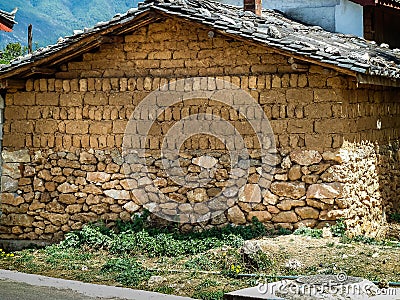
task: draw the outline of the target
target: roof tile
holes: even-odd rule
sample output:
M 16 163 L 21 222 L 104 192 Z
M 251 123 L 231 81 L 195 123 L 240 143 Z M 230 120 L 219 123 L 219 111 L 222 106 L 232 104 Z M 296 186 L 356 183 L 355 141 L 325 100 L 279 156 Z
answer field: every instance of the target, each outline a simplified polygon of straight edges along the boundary
M 92 28 L 60 40 L 57 44 L 38 50 L 31 55 L 19 58 L 10 65 L 0 66 L 0 75 L 16 69 L 23 64 L 28 64 L 54 54 L 58 51 L 95 33 L 107 29 L 116 24 L 123 24 L 150 10 L 163 12 L 167 14 L 174 15 L 206 25 L 216 30 L 248 39 L 277 49 L 286 51 L 290 54 L 313 59 L 317 62 L 326 63 L 348 70 L 365 74 L 377 75 L 392 78 L 400 78 L 400 50 L 392 50 L 379 46 L 374 43 L 354 36 L 328 32 L 317 26 L 306 26 L 290 19 L 278 12 L 270 10 L 263 10 L 262 15 L 258 16 L 249 12 L 244 12 L 242 8 L 206 0 L 147 0 L 136 9 L 130 9 L 127 13 L 118 15 L 107 22 L 99 22 Z

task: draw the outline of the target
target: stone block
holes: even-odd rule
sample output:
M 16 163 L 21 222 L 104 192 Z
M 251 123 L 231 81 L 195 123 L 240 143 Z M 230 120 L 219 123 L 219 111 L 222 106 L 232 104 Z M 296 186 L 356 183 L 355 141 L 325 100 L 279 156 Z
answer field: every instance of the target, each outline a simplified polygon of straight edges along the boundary
M 208 168 L 208 169 L 213 167 L 217 164 L 218 160 L 213 157 L 209 156 L 200 156 L 202 157 L 197 157 L 192 159 L 192 163 L 199 166 L 204 168 Z
M 18 189 L 18 180 L 7 176 L 2 176 L 1 179 L 1 191 L 4 192 L 11 192 L 9 193 L 16 192 Z
M 338 183 L 324 183 L 320 184 L 316 184 L 310 185 L 307 191 L 307 198 L 316 199 L 328 199 L 337 198 L 341 196 L 342 190 L 342 184 Z
M 295 208 L 295 210 L 296 214 L 302 219 L 318 219 L 319 217 L 319 210 L 316 209 L 311 207 L 299 207 Z
M 313 101 L 313 91 L 314 90 L 310 89 L 300 88 L 302 89 L 288 89 L 286 92 L 286 98 L 288 103 L 300 103 L 304 105 L 308 103 L 312 103 Z
M 187 197 L 190 202 L 203 202 L 208 200 L 209 199 L 206 189 L 202 188 L 197 188 L 187 193 Z
M 127 200 L 131 199 L 131 197 L 129 191 L 122 190 L 118 190 L 113 189 L 109 190 L 105 190 L 104 193 L 106 196 L 114 199 L 121 200 Z
M 88 172 L 86 177 L 87 181 L 97 183 L 103 183 L 109 181 L 111 177 L 111 175 L 107 173 L 103 172 Z
M 3 204 L 14 206 L 18 206 L 23 203 L 26 201 L 21 197 L 19 196 L 16 196 L 12 193 L 10 193 L 2 192 L 0 195 L 0 203 Z
M 104 93 L 98 92 L 94 93 L 92 92 L 88 92 L 84 94 L 83 100 L 85 105 L 103 106 L 108 105 L 108 98 L 106 94 Z
M 299 151 L 294 151 L 290 153 L 290 157 L 292 161 L 300 165 L 306 166 L 319 163 L 322 159 L 322 157 L 318 151 L 312 150 L 297 150 Z
M 96 159 L 95 155 L 89 153 L 84 151 L 85 152 L 81 152 L 79 156 L 79 162 L 82 164 L 95 164 L 97 163 L 97 159 Z
M 72 204 L 76 203 L 77 199 L 73 194 L 63 194 L 59 196 L 58 201 L 65 204 Z
M 287 132 L 290 133 L 312 133 L 313 131 L 313 124 L 312 120 L 306 119 L 299 120 L 295 119 L 294 120 L 290 120 L 288 121 Z
M 330 133 L 345 133 L 350 131 L 350 121 L 347 119 L 324 119 L 326 120 L 315 121 L 315 125 L 314 129 L 316 133 L 325 133 L 323 134 Z
M 278 201 L 279 197 L 275 195 L 268 190 L 265 190 L 264 194 L 263 195 L 263 202 L 261 202 L 265 205 L 276 205 L 276 204 Z
M 239 201 L 249 203 L 261 203 L 262 198 L 261 195 L 261 190 L 258 184 L 247 184 L 239 190 Z
M 17 179 L 21 178 L 21 172 L 20 167 L 21 169 L 21 163 L 4 163 L 2 167 L 2 175 L 5 176 L 11 177 L 13 179 Z
M 29 216 L 25 214 L 10 214 L 4 219 L 3 220 L 4 223 L 10 226 L 16 226 L 31 227 L 34 219 L 32 216 Z
M 302 177 L 301 166 L 299 165 L 293 165 L 289 170 L 288 175 L 288 179 L 294 181 L 300 179 Z
M 236 224 L 244 224 L 246 223 L 246 219 L 244 214 L 239 207 L 239 206 L 236 205 L 228 209 L 227 216 L 228 219 L 231 223 Z
M 273 193 L 279 196 L 294 199 L 298 199 L 302 197 L 306 194 L 306 190 L 305 185 L 303 182 L 273 182 L 270 189 Z
M 313 228 L 317 225 L 318 221 L 319 220 L 311 219 L 304 219 L 294 224 L 294 229 L 297 229 L 303 227 Z
M 298 218 L 295 212 L 291 211 L 282 211 L 284 212 L 280 212 L 272 217 L 272 222 L 277 223 L 296 223 L 298 220 Z
M 302 200 L 294 200 L 286 199 L 281 201 L 277 204 L 277 208 L 278 208 L 281 210 L 286 211 L 290 210 L 295 207 L 300 207 L 305 206 L 306 202 Z
M 121 133 L 119 134 L 124 134 L 127 128 L 128 122 L 125 120 L 116 120 L 114 121 L 113 122 L 112 129 L 112 133 L 116 134 Z
M 76 185 L 65 182 L 63 183 L 57 187 L 57 190 L 62 193 L 66 194 L 67 193 L 74 193 L 78 191 L 78 187 Z
M 139 210 L 140 208 L 141 207 L 134 202 L 132 201 L 128 202 L 122 207 L 128 212 L 131 213 L 133 213 Z
M 267 211 L 252 211 L 248 213 L 247 220 L 251 222 L 254 216 L 255 217 L 259 220 L 257 221 L 259 221 L 263 223 L 271 220 L 272 219 L 272 215 Z
M 24 150 L 12 151 L 5 151 L 7 150 L 2 151 L 2 157 L 3 163 L 26 163 L 30 162 L 30 158 L 29 151 L 26 149 L 22 149 Z
M 4 111 L 4 118 L 7 120 L 22 120 L 27 118 L 27 113 L 28 109 L 26 107 L 6 106 L 5 110 Z

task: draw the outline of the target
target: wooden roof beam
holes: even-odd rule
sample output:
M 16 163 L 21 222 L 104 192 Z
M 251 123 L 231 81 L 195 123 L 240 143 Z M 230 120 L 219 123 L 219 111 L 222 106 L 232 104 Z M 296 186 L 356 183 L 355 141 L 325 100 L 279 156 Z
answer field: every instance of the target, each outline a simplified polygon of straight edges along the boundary
M 25 80 L 13 79 L 2 79 L 4 80 L 0 80 L 0 89 L 16 89 L 18 90 L 25 89 Z

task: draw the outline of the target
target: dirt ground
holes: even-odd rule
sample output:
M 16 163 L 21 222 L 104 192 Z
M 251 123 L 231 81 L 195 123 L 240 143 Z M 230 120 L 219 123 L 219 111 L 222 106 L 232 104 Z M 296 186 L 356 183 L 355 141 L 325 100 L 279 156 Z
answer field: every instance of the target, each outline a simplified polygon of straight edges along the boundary
M 383 283 L 400 281 L 400 244 L 399 239 L 383 246 L 364 242 L 354 242 L 342 243 L 338 237 L 320 238 L 291 234 L 272 237 L 266 237 L 251 241 L 254 247 L 261 247 L 263 255 L 255 263 L 264 267 L 252 269 L 243 255 L 243 249 L 227 248 L 211 249 L 203 253 L 191 256 L 163 257 L 150 258 L 143 255 L 135 256 L 145 269 L 150 271 L 152 276 L 136 284 L 128 284 L 118 279 L 118 274 L 104 273 L 101 268 L 109 259 L 120 257 L 103 250 L 94 250 L 86 248 L 78 249 L 55 249 L 51 251 L 43 249 L 26 250 L 14 253 L 14 257 L 0 258 L 0 268 L 86 282 L 121 286 L 191 297 L 201 299 L 222 299 L 223 293 L 257 285 L 258 277 L 247 273 L 262 274 L 274 276 L 283 276 L 345 273 L 349 276 L 361 277 Z M 400 224 L 391 225 L 392 237 L 400 238 Z M 233 265 L 238 269 L 237 273 L 229 270 Z M 277 278 L 268 278 L 273 282 Z

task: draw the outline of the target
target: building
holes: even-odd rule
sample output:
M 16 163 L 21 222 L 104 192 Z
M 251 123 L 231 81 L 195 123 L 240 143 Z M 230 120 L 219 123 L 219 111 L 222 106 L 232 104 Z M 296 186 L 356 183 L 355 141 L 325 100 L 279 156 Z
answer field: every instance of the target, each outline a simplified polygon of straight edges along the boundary
M 393 0 L 386 1 L 360 0 L 289 0 L 285 1 L 273 0 L 268 0 L 262 2 L 263 8 L 277 10 L 281 11 L 289 17 L 306 24 L 319 26 L 328 31 L 355 35 L 379 43 L 387 43 L 392 49 L 400 47 L 400 42 L 398 38 L 400 25 L 398 20 L 400 15 L 400 2 Z M 241 6 L 241 0 L 219 0 L 219 2 Z
M 18 23 L 13 19 L 15 19 L 15 15 L 18 9 L 15 9 L 10 13 L 0 10 L 0 31 L 3 30 L 1 31 L 11 32 L 13 28 L 14 25 Z
M 260 12 L 255 2 L 246 3 L 246 9 L 204 0 L 156 0 L 145 2 L 137 8 L 37 51 L 0 68 L 0 89 L 4 104 L 2 156 L 2 197 L 0 227 L 0 239 L 60 240 L 65 232 L 81 228 L 85 223 L 102 219 L 112 223 L 118 219 L 129 220 L 132 214 L 147 208 L 158 218 L 179 221 L 185 229 L 201 226 L 218 226 L 229 223 L 244 224 L 256 217 L 267 226 L 293 229 L 301 226 L 322 227 L 343 217 L 354 235 L 383 236 L 386 228 L 386 214 L 399 210 L 398 140 L 400 133 L 400 105 L 399 100 L 400 56 L 397 52 L 356 37 L 333 33 L 314 26 L 305 26 L 271 10 Z M 163 146 L 178 150 L 178 155 L 160 155 Z M 168 197 L 172 201 L 160 201 L 160 195 Z M 193 121 L 187 126 L 179 122 Z M 190 183 L 178 183 L 183 178 Z
M 398 38 L 399 34 L 400 22 L 399 20 L 400 16 L 400 2 L 395 0 L 381 1 L 382 0 L 374 1 L 369 1 L 355 0 L 353 1 L 363 6 L 364 35 L 366 39 L 375 41 L 378 43 L 386 43 L 392 48 L 400 48 L 400 42 Z

